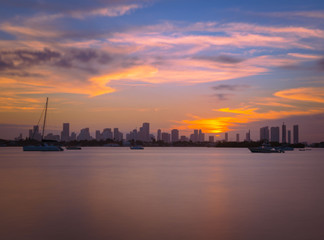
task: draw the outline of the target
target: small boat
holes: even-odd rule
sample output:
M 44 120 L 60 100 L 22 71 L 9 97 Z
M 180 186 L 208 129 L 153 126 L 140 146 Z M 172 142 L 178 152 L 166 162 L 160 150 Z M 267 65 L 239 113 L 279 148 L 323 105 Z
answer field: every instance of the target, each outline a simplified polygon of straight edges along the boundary
M 23 151 L 64 151 L 64 149 L 62 147 L 53 145 L 49 145 L 45 143 L 40 144 L 42 145 L 35 145 L 23 146 Z
M 69 150 L 80 150 L 83 149 L 79 146 L 67 146 L 66 149 Z
M 23 146 L 23 151 L 64 151 L 64 149 L 62 147 L 54 145 L 50 145 L 45 142 L 52 142 L 54 141 L 46 140 L 44 138 L 45 128 L 47 112 L 48 104 L 48 97 L 46 100 L 45 108 L 45 112 L 43 124 L 42 135 L 42 140 L 40 144 L 41 145 L 35 145 Z
M 280 149 L 273 148 L 270 144 L 262 144 L 262 146 L 258 147 L 250 147 L 249 150 L 253 153 L 284 153 L 284 150 Z
M 142 150 L 145 148 L 142 146 L 130 146 L 130 149 L 135 150 Z

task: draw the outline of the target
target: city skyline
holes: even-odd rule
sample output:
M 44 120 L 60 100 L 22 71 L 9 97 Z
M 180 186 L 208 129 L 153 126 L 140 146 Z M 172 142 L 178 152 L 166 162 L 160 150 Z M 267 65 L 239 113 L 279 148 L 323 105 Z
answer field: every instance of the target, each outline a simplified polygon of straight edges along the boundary
M 166 143 L 172 143 L 180 141 L 185 142 L 218 142 L 249 142 L 253 141 L 274 142 L 285 144 L 297 144 L 303 142 L 299 140 L 299 124 L 292 125 L 293 133 L 291 137 L 291 130 L 286 128 L 285 122 L 283 123 L 281 136 L 279 133 L 280 127 L 270 127 L 266 126 L 260 128 L 260 137 L 257 139 L 252 139 L 250 128 L 245 134 L 245 139 L 240 140 L 240 134 L 238 133 L 232 132 L 232 139 L 229 138 L 229 132 L 226 132 L 221 135 L 222 139 L 215 139 L 216 135 L 206 134 L 200 129 L 194 129 L 190 135 L 185 135 L 177 129 L 173 129 L 169 132 L 158 129 L 154 132 L 150 130 L 150 123 L 144 122 L 142 126 L 134 129 L 128 133 L 124 134 L 119 128 L 105 128 L 102 130 L 95 130 L 95 135 L 92 135 L 89 128 L 83 128 L 78 132 L 70 132 L 70 123 L 63 123 L 61 134 L 53 134 L 52 132 L 42 135 L 40 126 L 36 125 L 31 129 L 29 129 L 29 135 L 25 137 L 20 133 L 14 140 L 23 140 L 27 138 L 41 141 L 42 139 L 66 142 L 75 141 L 81 141 L 85 140 L 89 141 L 93 140 L 100 141 L 112 140 L 117 141 L 129 142 L 138 140 L 143 142 L 162 141 Z M 288 133 L 289 139 L 287 142 L 284 138 L 280 141 L 280 137 Z
M 160 127 L 164 132 L 176 129 L 188 136 L 196 129 L 200 129 L 207 135 L 213 135 L 215 140 L 221 140 L 226 132 L 238 134 L 241 141 L 245 139 L 247 130 L 251 129 L 251 139 L 258 139 L 260 128 L 266 126 L 281 126 L 284 121 L 287 126 L 299 125 L 300 141 L 319 142 L 324 140 L 324 2 L 312 0 L 306 2 L 299 0 L 277 1 L 224 1 L 172 0 L 72 1 L 39 1 L 5 0 L 1 2 L 0 17 L 0 138 L 13 139 L 21 133 L 26 136 L 30 128 L 36 124 L 43 107 L 45 98 L 49 96 L 48 130 L 60 135 L 62 122 L 72 123 L 70 131 L 78 131 L 86 126 L 95 135 L 92 130 L 115 126 L 127 133 L 144 122 L 150 122 L 155 133 Z M 294 142 L 294 130 L 290 126 L 284 139 Z M 236 135 L 230 134 L 231 140 L 236 141 Z

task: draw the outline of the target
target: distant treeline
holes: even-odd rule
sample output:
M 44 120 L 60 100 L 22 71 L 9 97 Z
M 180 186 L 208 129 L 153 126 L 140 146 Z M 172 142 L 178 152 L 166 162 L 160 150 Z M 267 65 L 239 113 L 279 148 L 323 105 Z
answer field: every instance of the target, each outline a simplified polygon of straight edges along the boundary
M 240 148 L 244 148 L 261 146 L 263 143 L 262 141 L 258 141 L 230 142 L 221 141 L 213 143 L 209 142 L 200 142 L 184 141 L 180 141 L 172 143 L 168 143 L 163 141 L 155 141 L 149 142 L 135 141 L 133 140 L 129 142 L 116 141 L 109 139 L 107 140 L 103 140 L 99 141 L 95 140 L 86 141 L 88 140 L 76 141 L 64 142 L 48 141 L 44 140 L 52 145 L 69 146 L 120 146 L 141 145 L 147 147 L 219 147 Z M 18 146 L 35 145 L 39 145 L 40 143 L 39 141 L 28 139 L 17 141 L 13 141 L 0 139 L 0 146 Z M 295 148 L 303 148 L 306 146 L 302 143 L 296 144 L 283 144 L 276 142 L 270 142 L 270 145 L 274 147 L 283 146 L 287 146 Z M 320 148 L 324 148 L 324 142 L 310 144 L 310 147 Z

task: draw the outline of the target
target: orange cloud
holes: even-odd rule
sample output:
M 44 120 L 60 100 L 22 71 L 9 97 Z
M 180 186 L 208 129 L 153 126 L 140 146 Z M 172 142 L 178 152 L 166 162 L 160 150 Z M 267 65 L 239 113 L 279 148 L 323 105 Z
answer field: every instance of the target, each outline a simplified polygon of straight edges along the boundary
M 276 92 L 275 94 L 273 95 L 281 98 L 292 99 L 290 100 L 306 101 L 311 102 L 324 103 L 324 88 L 322 87 L 315 88 L 311 87 L 305 87 L 301 88 L 289 89 Z

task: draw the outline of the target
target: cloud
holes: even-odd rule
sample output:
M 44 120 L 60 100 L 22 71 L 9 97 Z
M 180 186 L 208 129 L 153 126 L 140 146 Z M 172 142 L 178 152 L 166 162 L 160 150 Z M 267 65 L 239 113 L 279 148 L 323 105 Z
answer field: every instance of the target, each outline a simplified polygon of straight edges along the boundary
M 274 95 L 275 96 L 282 98 L 290 99 L 293 100 L 311 102 L 320 103 L 324 103 L 324 88 L 322 87 L 316 87 L 318 88 L 310 87 L 303 87 L 301 88 L 289 89 L 276 92 Z
M 239 84 L 235 85 L 223 84 L 219 84 L 221 85 L 213 86 L 212 89 L 217 91 L 221 90 L 234 91 L 240 90 L 245 88 L 249 88 L 251 86 L 247 85 L 241 85 Z
M 127 5 L 123 5 L 107 7 L 103 8 L 99 8 L 88 11 L 87 10 L 77 11 L 72 11 L 67 15 L 74 18 L 84 19 L 83 18 L 91 16 L 97 16 L 116 17 L 121 16 L 131 12 L 131 11 L 136 9 L 141 8 L 141 6 L 137 4 L 131 4 Z
M 317 65 L 318 69 L 322 71 L 324 71 L 324 58 L 323 58 L 319 60 L 318 59 Z
M 276 17 L 291 18 L 291 17 L 300 18 L 300 17 L 304 18 L 308 18 L 323 19 L 324 17 L 324 11 L 291 11 L 287 12 L 281 12 L 263 13 L 260 14 L 270 16 Z
M 204 60 L 208 61 L 217 62 L 228 64 L 234 64 L 239 63 L 243 61 L 244 61 L 244 59 L 227 55 L 220 55 L 218 56 L 194 56 L 193 59 Z
M 57 59 L 62 55 L 58 52 L 54 51 L 45 48 L 43 51 L 18 50 L 10 51 L 0 51 L 0 72 L 1 70 L 12 69 L 19 69 L 29 67 L 33 65 L 38 65 L 43 63 L 52 61 L 53 59 Z
M 218 93 L 213 95 L 217 97 L 219 101 L 222 101 L 229 100 L 230 97 L 234 95 L 232 94 L 226 94 L 222 93 Z

